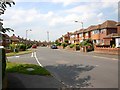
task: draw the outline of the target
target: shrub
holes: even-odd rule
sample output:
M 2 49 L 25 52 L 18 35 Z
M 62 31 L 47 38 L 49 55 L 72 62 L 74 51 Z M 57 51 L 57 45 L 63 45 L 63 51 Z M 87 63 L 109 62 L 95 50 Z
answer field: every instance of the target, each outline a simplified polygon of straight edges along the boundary
M 68 43 L 70 41 L 66 40 L 65 39 L 65 43 Z
M 19 44 L 15 44 L 13 43 L 9 45 L 10 50 L 13 52 L 19 52 L 20 45 Z
M 69 47 L 72 48 L 76 45 L 74 44 L 70 44 Z
M 31 48 L 32 47 L 31 43 L 30 45 L 27 45 L 27 49 Z
M 21 48 L 24 52 L 26 49 L 26 45 L 24 44 L 20 44 L 20 50 Z
M 65 43 L 60 44 L 64 47 L 62 48 L 64 48 L 68 45 Z
M 76 44 L 76 50 L 80 50 L 80 45 L 78 44 Z
M 60 46 L 61 46 L 61 43 L 58 43 L 55 45 Z

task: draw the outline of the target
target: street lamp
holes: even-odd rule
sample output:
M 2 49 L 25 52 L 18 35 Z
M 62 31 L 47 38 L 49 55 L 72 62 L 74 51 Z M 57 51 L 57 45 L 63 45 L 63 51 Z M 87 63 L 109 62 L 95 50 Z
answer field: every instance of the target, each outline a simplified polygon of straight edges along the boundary
M 27 37 L 28 31 L 32 31 L 31 28 L 30 30 L 26 30 L 26 39 L 27 41 Z
M 82 31 L 83 29 L 82 34 L 83 34 L 82 37 L 83 41 L 84 39 L 84 35 L 83 37 L 84 33 L 83 35 L 84 31 L 83 28 L 84 30 L 83 26 L 83 22 L 75 21 L 77 23 L 81 23 L 82 27 Z
M 26 30 L 26 50 L 27 48 L 27 37 L 28 31 L 32 31 L 31 28 L 30 30 Z

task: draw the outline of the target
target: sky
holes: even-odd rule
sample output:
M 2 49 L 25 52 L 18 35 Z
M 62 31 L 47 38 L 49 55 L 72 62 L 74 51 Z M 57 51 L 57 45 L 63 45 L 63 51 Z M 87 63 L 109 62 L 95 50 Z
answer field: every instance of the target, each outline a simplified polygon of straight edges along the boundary
M 19 35 L 21 37 L 26 38 L 26 30 L 28 30 L 27 34 L 28 34 L 27 38 L 33 40 L 47 41 L 47 32 L 49 32 L 49 37 L 50 41 L 54 41 L 60 37 L 68 32 L 73 32 L 82 28 L 81 22 L 83 22 L 83 27 L 86 28 L 90 26 L 91 25 L 95 25 L 100 24 L 107 20 L 111 20 L 118 21 L 118 0 L 112 0 L 114 1 L 108 0 L 14 0 L 16 4 L 11 7 L 8 7 L 4 14 L 0 16 L 4 20 L 3 22 L 4 28 L 9 27 L 15 30 L 14 32 L 8 33 L 7 34 L 11 36 L 13 34 L 15 34 L 17 36 Z M 75 22 L 76 20 L 79 21 L 78 23 Z

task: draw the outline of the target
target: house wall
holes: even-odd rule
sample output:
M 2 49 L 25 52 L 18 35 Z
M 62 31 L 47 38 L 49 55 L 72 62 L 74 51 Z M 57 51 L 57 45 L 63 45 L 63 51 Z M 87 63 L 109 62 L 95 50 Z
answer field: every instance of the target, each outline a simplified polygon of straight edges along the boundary
M 117 32 L 120 36 L 120 26 L 117 26 Z
M 84 36 L 84 39 L 88 39 L 89 37 L 89 33 L 87 31 Z
M 91 39 L 96 40 L 100 39 L 100 34 L 92 34 L 91 37 Z
M 107 38 L 109 39 L 104 39 L 104 45 L 110 45 L 111 38 Z

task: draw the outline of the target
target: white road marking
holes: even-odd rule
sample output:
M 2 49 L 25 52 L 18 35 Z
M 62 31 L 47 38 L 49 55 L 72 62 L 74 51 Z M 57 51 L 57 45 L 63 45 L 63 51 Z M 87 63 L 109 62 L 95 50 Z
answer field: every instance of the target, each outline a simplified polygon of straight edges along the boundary
M 34 56 L 33 51 L 31 57 L 34 57 L 33 54 Z
M 16 56 L 14 57 L 19 58 L 21 56 Z
M 6 57 L 9 58 L 19 58 L 21 56 L 12 56 L 10 57 Z
M 43 67 L 39 61 L 37 57 L 36 52 L 34 52 L 34 56 L 36 60 L 39 65 L 39 66 Z

